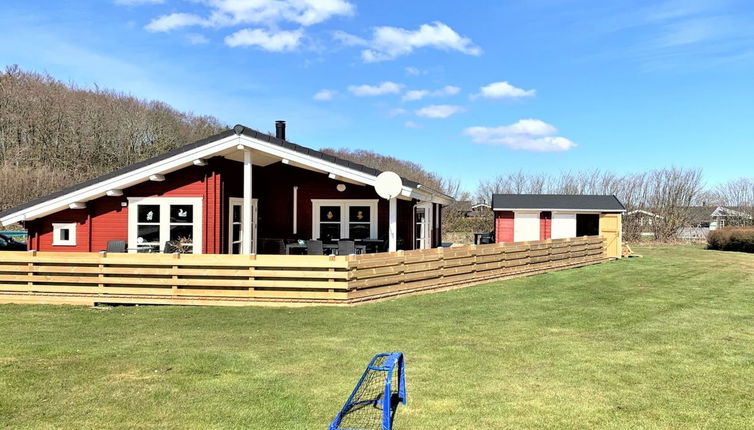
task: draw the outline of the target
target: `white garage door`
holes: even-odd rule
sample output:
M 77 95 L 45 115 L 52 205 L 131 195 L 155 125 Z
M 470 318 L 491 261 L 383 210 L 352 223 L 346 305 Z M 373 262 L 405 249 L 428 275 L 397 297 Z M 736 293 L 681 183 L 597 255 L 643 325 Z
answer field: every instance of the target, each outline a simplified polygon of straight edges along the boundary
M 572 238 L 576 236 L 576 213 L 552 213 L 551 234 L 552 239 Z
M 514 241 L 518 242 L 523 241 L 535 241 L 540 239 L 540 216 L 539 212 L 515 212 L 514 221 Z

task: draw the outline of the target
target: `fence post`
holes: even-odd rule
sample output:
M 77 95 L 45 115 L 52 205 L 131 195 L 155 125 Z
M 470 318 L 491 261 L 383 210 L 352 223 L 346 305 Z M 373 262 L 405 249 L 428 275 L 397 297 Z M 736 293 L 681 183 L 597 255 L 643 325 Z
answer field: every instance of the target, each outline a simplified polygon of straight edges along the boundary
M 178 264 L 174 264 L 173 266 L 172 264 L 172 274 L 171 278 L 173 281 L 177 281 L 179 279 L 178 274 L 179 265 Z M 177 297 L 178 287 L 177 282 L 175 282 L 175 284 L 171 286 L 171 292 L 173 297 Z M 173 253 L 172 255 L 174 260 L 179 260 L 180 258 L 180 253 Z
M 255 278 L 256 265 L 252 263 L 248 265 L 249 276 L 248 277 L 249 282 L 250 281 L 255 281 L 256 277 Z M 256 262 L 257 256 L 256 254 L 250 254 L 249 257 L 250 262 Z M 254 286 L 249 286 L 248 291 L 252 293 L 256 290 Z
M 98 281 L 99 279 L 98 288 L 98 295 L 100 296 L 104 295 L 104 268 L 105 266 L 101 260 L 99 265 L 98 263 Z M 103 259 L 107 257 L 107 251 L 100 251 L 100 258 Z
M 27 293 L 32 295 L 33 291 L 34 283 L 33 279 L 34 275 L 34 264 L 33 260 L 37 254 L 37 250 L 31 250 L 27 252 L 29 252 L 30 258 L 27 264 L 27 274 L 28 278 L 27 285 L 28 289 Z

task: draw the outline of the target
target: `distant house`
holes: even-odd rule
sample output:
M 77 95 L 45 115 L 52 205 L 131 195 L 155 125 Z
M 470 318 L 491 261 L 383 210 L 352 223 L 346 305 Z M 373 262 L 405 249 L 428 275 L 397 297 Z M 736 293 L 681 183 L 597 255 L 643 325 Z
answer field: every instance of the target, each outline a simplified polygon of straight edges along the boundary
M 610 236 L 609 248 L 611 256 L 619 257 L 621 244 L 621 217 L 626 209 L 614 195 L 563 195 L 541 194 L 495 194 L 491 197 L 495 220 L 495 234 L 496 242 L 512 242 L 567 238 L 596 235 Z
M 752 217 L 754 209 L 750 207 L 698 206 L 689 208 L 689 225 L 681 229 L 678 233 L 678 238 L 686 240 L 704 240 L 709 232 L 721 228 L 728 226 L 733 226 L 750 225 L 754 224 L 754 217 Z
M 719 206 L 714 210 L 710 216 L 710 221 L 709 226 L 711 231 L 720 228 L 728 226 L 732 226 L 751 225 L 754 219 L 753 212 L 751 207 L 733 207 L 731 208 Z
M 168 242 L 182 242 L 192 253 L 231 254 L 280 253 L 280 244 L 303 239 L 373 239 L 392 249 L 417 249 L 441 246 L 441 207 L 453 202 L 453 198 L 404 178 L 400 194 L 390 202 L 377 196 L 374 186 L 380 171 L 289 142 L 285 138 L 285 123 L 279 121 L 276 136 L 261 133 L 241 125 L 158 156 L 0 213 L 0 225 L 22 222 L 29 232 L 28 249 L 45 251 L 100 251 L 106 249 L 110 241 L 125 241 L 129 252 L 162 252 Z M 269 250 L 264 243 L 273 243 Z
M 479 203 L 474 203 L 468 200 L 460 200 L 454 202 L 447 206 L 445 210 L 457 217 L 464 218 L 475 218 L 488 217 L 492 216 L 491 206 L 485 202 Z
M 626 212 L 624 215 L 626 222 L 632 221 L 639 229 L 639 233 L 643 236 L 652 236 L 655 234 L 653 229 L 656 223 L 663 219 L 663 217 L 650 211 L 641 209 L 637 209 Z

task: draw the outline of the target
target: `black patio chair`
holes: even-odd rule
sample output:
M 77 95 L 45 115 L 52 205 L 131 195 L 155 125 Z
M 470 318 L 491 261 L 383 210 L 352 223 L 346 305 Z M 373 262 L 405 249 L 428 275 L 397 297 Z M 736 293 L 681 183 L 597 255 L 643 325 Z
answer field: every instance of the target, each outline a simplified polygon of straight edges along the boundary
M 280 255 L 286 254 L 286 250 L 285 241 L 282 239 L 264 239 L 263 254 L 267 254 Z
M 307 242 L 307 255 L 324 255 L 323 241 L 319 240 L 310 240 L 308 241 Z
M 489 233 L 484 233 L 479 236 L 478 244 L 490 244 L 494 243 L 494 237 L 493 232 L 487 232 Z
M 338 247 L 337 251 L 338 255 L 348 255 L 355 254 L 356 250 L 355 241 L 351 240 L 343 239 L 338 240 Z
M 107 243 L 106 252 L 111 253 L 125 253 L 127 250 L 127 246 L 126 241 L 122 240 L 109 240 Z
M 179 243 L 176 241 L 167 241 L 164 246 L 163 253 L 167 254 L 171 254 L 175 253 L 180 252 L 179 247 Z

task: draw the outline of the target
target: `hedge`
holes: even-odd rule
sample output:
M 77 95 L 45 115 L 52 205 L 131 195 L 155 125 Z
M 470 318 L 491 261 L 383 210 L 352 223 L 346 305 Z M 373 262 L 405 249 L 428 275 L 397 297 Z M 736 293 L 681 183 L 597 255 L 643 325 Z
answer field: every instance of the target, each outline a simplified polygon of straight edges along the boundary
M 708 245 L 708 249 L 730 251 L 734 251 L 754 253 L 754 227 L 731 227 L 715 230 L 710 232 L 707 239 Z

